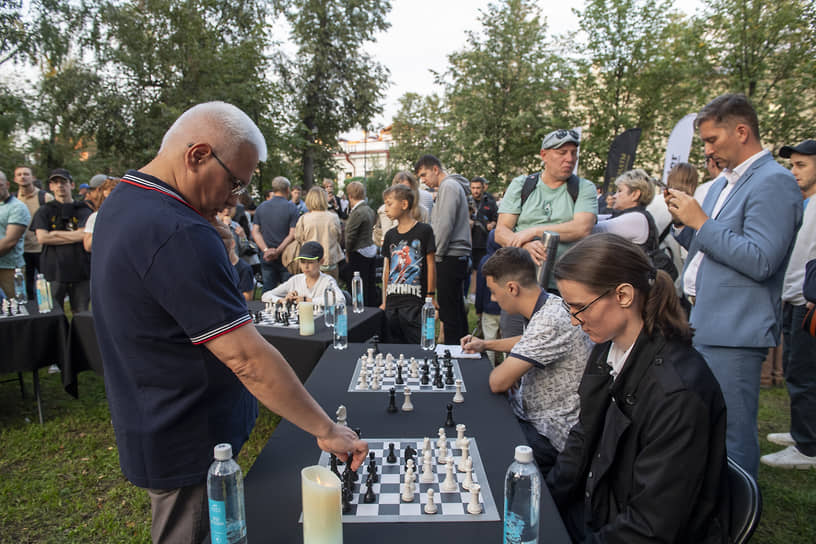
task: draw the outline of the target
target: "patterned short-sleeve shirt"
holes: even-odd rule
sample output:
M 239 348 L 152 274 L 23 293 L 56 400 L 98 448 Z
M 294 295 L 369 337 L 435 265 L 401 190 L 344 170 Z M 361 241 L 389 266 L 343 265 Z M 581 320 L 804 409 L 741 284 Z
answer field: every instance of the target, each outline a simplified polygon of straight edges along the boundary
M 569 315 L 563 307 L 560 298 L 542 291 L 537 307 L 521 339 L 513 348 L 510 355 L 531 364 L 532 368 L 522 376 L 519 386 L 509 393 L 510 402 L 516 416 L 532 424 L 540 434 L 545 435 L 559 452 L 563 449 L 569 431 L 578 420 L 579 412 L 578 386 L 593 344 L 580 328 L 571 325 Z

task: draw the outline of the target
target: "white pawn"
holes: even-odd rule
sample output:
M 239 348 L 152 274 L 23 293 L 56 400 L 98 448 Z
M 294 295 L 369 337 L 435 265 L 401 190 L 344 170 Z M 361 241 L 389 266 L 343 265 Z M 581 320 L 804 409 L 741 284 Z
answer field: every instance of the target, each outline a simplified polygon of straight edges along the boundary
M 464 403 L 464 397 L 462 393 L 462 380 L 458 378 L 455 382 L 456 386 L 456 392 L 453 398 L 453 403 Z
M 447 439 L 444 427 L 440 427 L 438 431 L 438 433 L 439 439 L 438 439 L 436 444 L 438 448 L 442 447 L 446 442 Z
M 413 502 L 414 498 L 414 490 L 412 481 L 406 477 L 405 483 L 404 483 L 403 487 L 402 500 L 405 502 Z
M 404 402 L 402 406 L 402 411 L 407 412 L 413 411 L 414 407 L 411 401 L 411 388 L 406 386 L 404 389 Z
M 368 360 L 369 362 L 373 362 L 374 358 L 374 348 L 368 348 L 367 350 Z
M 361 366 L 357 387 L 355 387 L 359 390 L 363 390 L 368 389 L 367 376 L 366 370 L 364 366 L 362 368 Z
M 380 378 L 379 374 L 375 372 L 371 383 L 371 389 L 374 390 L 379 390 L 380 388 Z
M 448 443 L 444 442 L 441 447 L 438 448 L 437 455 L 437 459 L 439 464 L 446 464 L 449 458 L 448 455 L 448 451 L 447 444 Z M 451 455 L 450 459 L 452 459 Z
M 457 467 L 458 471 L 462 472 L 466 472 L 466 464 L 468 459 L 470 458 L 469 453 L 469 439 L 465 438 L 462 447 L 462 451 L 459 463 Z
M 455 442 L 455 446 L 461 449 L 465 439 L 466 424 L 457 424 L 456 427 L 457 434 L 457 438 Z
M 462 484 L 462 487 L 468 491 L 474 483 L 472 477 L 472 458 L 468 458 L 466 465 L 466 475 L 465 479 Z
M 446 470 L 446 477 L 444 481 L 440 484 L 440 490 L 443 492 L 454 492 L 458 491 L 458 484 L 456 481 L 454 474 L 453 459 L 448 459 Z
M 425 505 L 424 510 L 426 514 L 435 514 L 438 510 L 436 505 L 434 501 L 434 491 L 432 487 L 427 490 L 427 501 Z
M 470 493 L 470 502 L 468 503 L 467 510 L 470 514 L 480 514 L 482 511 L 481 503 L 480 505 L 479 501 L 480 485 L 476 484 L 472 484 L 469 489 Z
M 420 483 L 430 483 L 434 482 L 435 478 L 434 474 L 432 470 L 432 456 L 430 450 L 425 450 L 423 457 L 423 471 L 420 478 Z

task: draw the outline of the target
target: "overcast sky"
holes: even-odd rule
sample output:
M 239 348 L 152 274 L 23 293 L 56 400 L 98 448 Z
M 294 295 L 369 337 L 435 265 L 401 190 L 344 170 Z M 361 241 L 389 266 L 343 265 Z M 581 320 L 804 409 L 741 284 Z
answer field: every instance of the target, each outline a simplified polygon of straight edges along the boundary
M 366 48 L 373 56 L 391 70 L 391 84 L 386 93 L 383 115 L 374 121 L 375 125 L 388 125 L 397 110 L 399 97 L 408 92 L 427 94 L 440 91 L 434 85 L 431 70 L 442 72 L 447 68 L 447 55 L 466 46 L 466 30 L 480 30 L 479 15 L 490 4 L 490 0 L 392 0 L 392 9 L 388 17 L 391 26 L 386 32 L 379 35 L 376 43 Z M 568 5 L 582 6 L 582 3 L 562 3 L 551 0 L 539 0 L 538 4 L 548 24 L 548 34 L 558 34 L 577 29 L 577 19 Z M 691 15 L 700 5 L 700 0 L 674 0 L 676 8 Z

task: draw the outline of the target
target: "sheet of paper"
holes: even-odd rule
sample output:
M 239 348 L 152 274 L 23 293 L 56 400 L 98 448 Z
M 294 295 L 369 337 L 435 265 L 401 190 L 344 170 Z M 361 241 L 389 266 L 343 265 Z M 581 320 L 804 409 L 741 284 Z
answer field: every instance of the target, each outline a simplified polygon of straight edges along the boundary
M 441 344 L 437 345 L 435 351 L 440 357 L 444 355 L 445 350 L 449 350 L 452 358 L 461 359 L 481 359 L 481 353 L 464 353 L 460 345 L 445 345 Z

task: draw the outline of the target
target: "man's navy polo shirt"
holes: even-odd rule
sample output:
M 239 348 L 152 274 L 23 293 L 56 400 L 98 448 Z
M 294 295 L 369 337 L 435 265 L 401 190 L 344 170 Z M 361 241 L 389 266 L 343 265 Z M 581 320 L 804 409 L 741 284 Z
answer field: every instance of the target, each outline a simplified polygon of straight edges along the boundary
M 254 214 L 253 223 L 258 225 L 263 238 L 269 247 L 278 247 L 285 237 L 288 235 L 290 228 L 295 228 L 299 215 L 296 207 L 291 201 L 279 196 L 274 196 L 273 198 L 264 202 L 258 206 Z
M 130 170 L 108 198 L 98 215 L 94 236 L 91 285 L 94 320 L 104 365 L 105 384 L 123 473 L 134 485 L 154 489 L 170 489 L 204 482 L 215 444 L 229 441 L 236 453 L 247 439 L 257 416 L 257 403 L 229 368 L 216 358 L 204 345 L 207 341 L 251 322 L 244 300 L 236 286 L 237 276 L 217 231 L 175 191 L 157 178 Z

